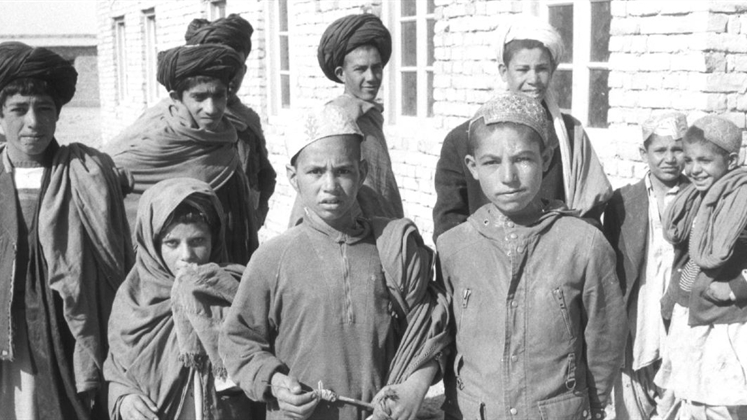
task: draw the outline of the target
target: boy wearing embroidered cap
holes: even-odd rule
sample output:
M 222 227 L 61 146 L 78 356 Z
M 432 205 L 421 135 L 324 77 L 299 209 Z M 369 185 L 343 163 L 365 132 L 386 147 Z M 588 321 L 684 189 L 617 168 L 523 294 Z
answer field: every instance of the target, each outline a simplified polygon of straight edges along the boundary
M 448 343 L 448 309 L 444 303 L 441 318 L 431 323 L 414 322 L 428 317 L 406 315 L 430 308 L 431 251 L 424 246 L 415 226 L 409 220 L 366 219 L 357 208 L 356 197 L 366 175 L 367 165 L 361 158 L 362 132 L 344 110 L 331 103 L 299 124 L 303 132 L 288 141 L 288 177 L 303 205 L 303 221 L 260 247 L 248 265 L 222 333 L 220 346 L 229 375 L 252 399 L 268 402 L 268 418 L 363 419 L 367 414 L 358 406 L 322 399 L 319 393 L 310 391 L 320 382 L 339 395 L 376 404 L 375 416 L 386 414 L 392 418 L 413 418 L 438 369 L 435 358 Z M 412 350 L 413 357 L 401 361 L 400 346 Z M 407 331 L 420 333 L 421 340 L 409 340 Z M 400 333 L 403 322 L 407 322 L 405 334 Z M 387 398 L 394 392 L 399 398 Z
M 640 149 L 641 158 L 649 166 L 649 172 L 638 182 L 615 191 L 606 209 L 604 219 L 604 230 L 617 255 L 617 272 L 621 288 L 625 298 L 630 328 L 623 368 L 619 373 L 615 387 L 614 411 L 618 420 L 633 419 L 645 419 L 655 417 L 665 418 L 674 404 L 672 392 L 655 386 L 653 379 L 661 363 L 666 331 L 662 318 L 660 301 L 669 282 L 674 260 L 674 248 L 664 238 L 662 228 L 662 217 L 666 208 L 687 181 L 682 172 L 684 161 L 682 139 L 687 129 L 685 114 L 674 112 L 652 117 L 642 125 L 642 145 Z
M 675 246 L 675 271 L 662 302 L 662 315 L 671 322 L 667 337 L 665 358 L 654 382 L 659 386 L 671 390 L 682 403 L 678 419 L 747 419 L 747 279 L 747 170 L 739 167 L 739 152 L 742 141 L 742 131 L 728 120 L 714 116 L 706 116 L 694 122 L 684 135 L 685 174 L 692 183 L 683 188 L 666 212 L 663 223 L 665 238 Z
M 599 230 L 570 214 L 560 201 L 545 201 L 538 196 L 543 176 L 551 157 L 545 111 L 540 102 L 522 95 L 507 93 L 491 100 L 480 108 L 469 124 L 469 153 L 464 162 L 491 202 L 478 209 L 467 221 L 439 236 L 440 274 L 452 299 L 453 316 L 458 320 L 456 330 L 456 358 L 451 369 L 445 374 L 446 400 L 443 407 L 447 419 L 470 418 L 498 419 L 581 418 L 601 417 L 621 357 L 625 331 L 625 313 L 614 269 L 614 254 Z

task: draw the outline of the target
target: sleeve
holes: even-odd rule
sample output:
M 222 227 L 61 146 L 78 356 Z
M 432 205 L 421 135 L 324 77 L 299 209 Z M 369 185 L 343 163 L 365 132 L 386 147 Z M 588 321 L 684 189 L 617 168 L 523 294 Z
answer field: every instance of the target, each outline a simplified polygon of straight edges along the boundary
M 583 305 L 585 356 L 588 365 L 587 380 L 591 408 L 595 410 L 604 409 L 618 370 L 622 363 L 627 330 L 627 319 L 621 291 L 618 285 L 615 267 L 615 257 L 611 246 L 605 241 L 600 232 L 594 231 L 588 249 L 590 253 L 588 259 L 583 290 Z
M 219 351 L 226 367 L 229 378 L 242 388 L 249 397 L 256 401 L 273 401 L 270 385 L 271 376 L 276 372 L 288 373 L 288 369 L 273 353 L 274 342 L 273 337 L 277 327 L 277 319 L 273 314 L 273 290 L 278 278 L 277 269 L 280 259 L 272 255 L 275 250 L 267 251 L 259 250 L 252 258 L 243 276 L 235 298 L 222 327 L 219 342 Z
M 433 210 L 434 232 L 433 238 L 435 243 L 439 235 L 467 220 L 469 213 L 468 186 L 463 167 L 463 157 L 459 152 L 457 146 L 458 142 L 466 142 L 466 124 L 462 124 L 448 134 L 443 143 L 435 174 L 435 188 L 437 196 L 437 200 Z

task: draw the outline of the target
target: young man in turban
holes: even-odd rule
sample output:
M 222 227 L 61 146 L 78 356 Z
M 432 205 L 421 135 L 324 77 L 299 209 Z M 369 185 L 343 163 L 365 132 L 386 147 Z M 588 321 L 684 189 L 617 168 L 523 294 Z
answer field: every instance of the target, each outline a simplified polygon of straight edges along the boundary
M 214 188 L 226 213 L 226 243 L 230 262 L 245 264 L 258 244 L 254 213 L 249 193 L 249 183 L 236 147 L 237 131 L 225 115 L 229 94 L 229 83 L 243 66 L 242 56 L 230 47 L 217 44 L 180 46 L 160 53 L 157 79 L 169 92 L 170 102 L 157 119 L 139 137 L 125 143 L 113 156 L 118 165 L 128 169 L 134 178 L 134 193 L 127 197 L 126 204 L 130 224 L 133 228 L 139 196 L 148 188 L 167 178 L 188 177 L 206 182 Z
M 78 143 L 61 146 L 55 138 L 57 121 L 62 107 L 74 96 L 77 73 L 70 63 L 46 48 L 34 48 L 18 42 L 0 43 L 0 127 L 8 142 L 0 146 L 0 419 L 106 419 L 106 393 L 101 368 L 107 353 L 107 322 L 115 293 L 133 262 L 132 247 L 123 204 L 122 178 L 109 156 Z
M 649 170 L 642 180 L 615 191 L 607 206 L 604 218 L 604 230 L 617 255 L 617 272 L 626 303 L 630 329 L 623 369 L 618 374 L 615 389 L 615 412 L 617 420 L 660 418 L 666 418 L 674 401 L 672 392 L 655 386 L 653 381 L 661 363 L 666 333 L 662 318 L 660 301 L 671 277 L 674 260 L 674 247 L 663 238 L 662 216 L 683 185 L 688 183 L 682 174 L 684 159 L 682 139 L 687 129 L 686 116 L 681 113 L 668 113 L 648 119 L 642 126 L 643 137 L 640 152 L 642 160 L 647 163 Z
M 536 17 L 521 17 L 500 26 L 496 32 L 497 54 L 500 75 L 510 91 L 528 96 L 541 101 L 551 121 L 549 146 L 553 153 L 551 162 L 544 174 L 540 197 L 548 199 L 559 199 L 580 215 L 598 222 L 606 202 L 612 194 L 611 186 L 580 122 L 568 114 L 562 114 L 550 86 L 553 75 L 563 55 L 563 45 L 559 33 L 546 22 Z M 469 122 L 465 122 L 451 131 L 444 140 L 435 175 L 435 185 L 437 201 L 433 211 L 434 225 L 434 239 L 444 232 L 461 223 L 489 200 L 482 192 L 478 182 L 472 178 L 464 162 L 467 151 L 467 129 Z
M 253 110 L 242 103 L 237 96 L 247 69 L 243 64 L 229 83 L 229 95 L 225 113 L 226 117 L 237 129 L 239 154 L 243 170 L 247 176 L 250 188 L 250 200 L 255 211 L 257 230 L 263 224 L 269 209 L 269 200 L 274 192 L 276 181 L 276 174 L 268 158 L 268 153 L 259 115 Z M 240 55 L 242 64 L 247 60 L 252 48 L 251 37 L 254 29 L 249 22 L 235 13 L 211 22 L 204 19 L 194 19 L 189 25 L 185 34 L 185 40 L 187 45 L 214 44 L 222 44 L 232 48 Z M 148 109 L 129 127 L 109 142 L 106 148 L 114 154 L 129 144 L 142 138 L 147 129 L 159 121 L 160 117 L 167 111 L 171 103 L 171 99 L 165 99 Z
M 366 140 L 362 148 L 363 158 L 369 163 L 369 170 L 362 187 L 358 194 L 358 203 L 364 215 L 394 218 L 404 217 L 401 197 L 393 171 L 387 143 L 383 131 L 383 107 L 375 101 L 383 78 L 383 68 L 388 62 L 392 52 L 391 35 L 379 18 L 371 14 L 355 14 L 343 17 L 333 22 L 323 33 L 318 49 L 318 62 L 326 77 L 333 81 L 344 85 L 344 94 L 331 101 L 345 110 L 350 117 L 357 122 Z M 303 208 L 298 197 L 291 215 L 290 226 L 295 224 L 303 217 Z

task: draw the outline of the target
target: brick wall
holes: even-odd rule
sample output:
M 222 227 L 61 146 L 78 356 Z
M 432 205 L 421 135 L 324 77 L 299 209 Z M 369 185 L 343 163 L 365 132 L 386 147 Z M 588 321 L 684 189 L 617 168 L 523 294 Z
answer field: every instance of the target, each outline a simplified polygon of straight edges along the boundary
M 610 46 L 610 129 L 588 131 L 612 183 L 617 187 L 640 178 L 646 170 L 637 153 L 640 137 L 637 125 L 652 114 L 674 109 L 684 111 L 691 121 L 707 112 L 719 112 L 744 128 L 747 105 L 747 1 L 693 1 L 613 0 Z M 395 172 L 402 194 L 406 215 L 415 221 L 429 242 L 432 230 L 431 208 L 435 202 L 433 175 L 443 139 L 450 130 L 468 118 L 498 89 L 503 89 L 498 74 L 491 33 L 502 19 L 536 6 L 525 0 L 435 0 L 434 118 L 415 120 L 397 118 L 390 110 L 386 79 L 380 95 L 387 105 L 385 129 Z M 278 186 L 271 203 L 271 212 L 260 237 L 267 238 L 285 230 L 295 194 L 285 178 L 286 153 L 283 141 L 299 112 L 322 103 L 342 93 L 343 87 L 326 79 L 317 64 L 316 51 L 322 32 L 333 20 L 350 13 L 370 12 L 378 14 L 398 3 L 378 0 L 291 0 L 289 10 L 292 108 L 270 116 L 270 95 L 273 91 L 268 80 L 267 20 L 269 0 L 228 0 L 227 13 L 239 13 L 254 25 L 253 50 L 247 62 L 248 71 L 239 94 L 242 100 L 262 115 L 271 160 L 278 174 Z M 104 141 L 108 140 L 137 117 L 145 108 L 141 10 L 155 7 L 160 50 L 182 44 L 187 24 L 195 17 L 204 17 L 204 0 L 169 2 L 119 0 L 99 3 L 99 57 Z M 127 27 L 128 69 L 131 97 L 117 104 L 112 29 L 112 18 L 125 15 Z

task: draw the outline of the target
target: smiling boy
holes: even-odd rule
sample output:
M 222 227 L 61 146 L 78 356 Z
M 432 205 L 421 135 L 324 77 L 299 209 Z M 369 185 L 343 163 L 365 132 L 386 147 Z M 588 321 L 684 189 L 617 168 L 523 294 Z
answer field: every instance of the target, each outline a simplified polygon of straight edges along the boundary
M 264 244 L 250 261 L 223 329 L 220 346 L 229 375 L 253 400 L 268 402 L 268 418 L 361 419 L 368 417 L 363 409 L 346 403 L 321 400 L 319 394 L 312 391 L 319 381 L 338 394 L 367 402 L 380 398 L 401 337 L 396 331 L 395 306 L 399 304 L 391 297 L 400 294 L 409 309 L 420 303 L 430 282 L 430 251 L 424 246 L 415 226 L 409 220 L 367 219 L 355 209 L 357 193 L 366 176 L 367 162 L 361 158 L 362 132 L 341 108 L 328 103 L 321 111 L 302 123 L 305 132 L 291 138 L 288 143 L 290 163 L 287 167 L 289 181 L 300 197 L 304 213 L 303 222 Z M 423 364 L 401 383 L 387 388 L 397 392 L 400 398 L 389 400 L 392 418 L 410 419 L 415 415 L 438 368 L 434 359 L 444 345 L 422 358 Z M 390 278 L 393 255 L 400 263 L 401 281 Z M 398 284 L 396 293 L 389 290 L 391 284 Z
M 479 209 L 464 223 L 444 233 L 438 240 L 441 274 L 452 300 L 453 315 L 456 320 L 456 358 L 452 368 L 445 375 L 446 399 L 443 407 L 447 418 L 516 419 L 563 418 L 601 418 L 621 356 L 625 333 L 625 313 L 615 273 L 614 254 L 599 230 L 570 214 L 561 202 L 542 200 L 539 195 L 543 173 L 551 159 L 545 110 L 539 102 L 523 95 L 508 93 L 491 100 L 481 107 L 468 126 L 469 152 L 464 162 L 490 202 Z

